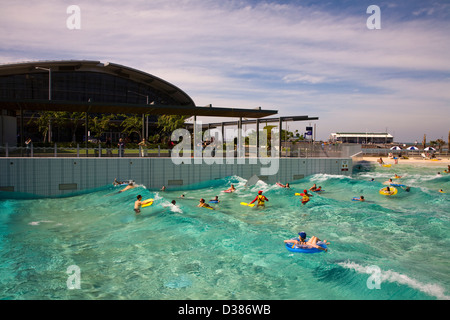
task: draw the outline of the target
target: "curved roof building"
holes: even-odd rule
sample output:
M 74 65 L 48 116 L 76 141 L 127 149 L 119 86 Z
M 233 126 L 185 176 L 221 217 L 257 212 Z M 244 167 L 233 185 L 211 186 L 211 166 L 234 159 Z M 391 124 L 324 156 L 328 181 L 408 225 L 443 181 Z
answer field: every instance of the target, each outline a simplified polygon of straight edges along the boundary
M 141 71 L 113 63 L 102 63 L 98 61 L 86 61 L 52 61 L 17 63 L 17 64 L 0 65 L 0 99 L 11 100 L 47 100 L 86 103 L 84 102 L 111 104 L 145 104 L 149 103 L 167 105 L 195 106 L 193 100 L 184 92 L 174 85 L 157 77 Z
M 39 61 L 0 65 L 0 109 L 19 110 L 39 110 L 110 113 L 129 113 L 158 115 L 163 114 L 172 114 L 194 116 L 239 117 L 258 118 L 270 115 L 277 114 L 275 110 L 197 107 L 191 97 L 175 85 L 153 75 L 122 65 L 97 61 L 81 60 L 69 60 L 65 61 Z

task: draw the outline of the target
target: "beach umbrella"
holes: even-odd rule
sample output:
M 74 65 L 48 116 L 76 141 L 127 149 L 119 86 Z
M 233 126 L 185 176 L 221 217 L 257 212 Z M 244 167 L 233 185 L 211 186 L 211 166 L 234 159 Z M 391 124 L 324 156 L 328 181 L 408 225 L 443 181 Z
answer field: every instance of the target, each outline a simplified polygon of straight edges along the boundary
M 436 151 L 436 149 L 432 147 L 428 147 L 423 150 L 427 151 Z
M 416 151 L 420 149 L 414 146 L 411 146 L 406 149 L 409 150 Z
M 395 147 L 391 147 L 390 150 L 401 150 L 401 148 L 397 146 L 393 146 Z

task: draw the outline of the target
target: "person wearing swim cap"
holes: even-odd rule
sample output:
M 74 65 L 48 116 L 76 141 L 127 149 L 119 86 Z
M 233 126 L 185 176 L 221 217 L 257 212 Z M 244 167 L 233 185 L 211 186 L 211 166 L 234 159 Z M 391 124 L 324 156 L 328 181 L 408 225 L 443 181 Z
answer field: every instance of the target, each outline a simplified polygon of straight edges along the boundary
M 317 245 L 317 241 L 318 242 L 322 241 L 316 237 L 317 236 L 312 236 L 307 242 L 306 239 L 306 232 L 302 231 L 303 232 L 298 233 L 299 237 L 297 241 L 297 239 L 284 240 L 285 243 L 292 243 L 295 245 L 302 245 L 319 249 L 327 252 L 327 249 Z M 323 242 L 327 245 L 331 244 L 327 242 L 327 240 L 323 240 Z
M 304 191 L 303 189 L 303 194 L 301 194 L 302 196 L 302 202 L 301 200 L 302 205 L 303 205 L 310 201 L 310 197 L 313 195 L 308 194 L 306 188 Z
M 303 231 L 297 234 L 299 235 L 299 240 L 303 242 L 305 241 L 306 237 L 306 232 Z
M 205 201 L 202 197 L 199 202 L 199 203 L 198 207 L 202 207 L 209 208 L 213 209 L 209 204 L 205 203 Z
M 262 196 L 263 191 L 259 190 L 261 191 L 258 191 L 258 194 L 253 201 L 250 202 L 249 205 L 257 201 L 257 206 L 265 206 L 265 201 L 269 201 L 269 199 L 263 195 Z

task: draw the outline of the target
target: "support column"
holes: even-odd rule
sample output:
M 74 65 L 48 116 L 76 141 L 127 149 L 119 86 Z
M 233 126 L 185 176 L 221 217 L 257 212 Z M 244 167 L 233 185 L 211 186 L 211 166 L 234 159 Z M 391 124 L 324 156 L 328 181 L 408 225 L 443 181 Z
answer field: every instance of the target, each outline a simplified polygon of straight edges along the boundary
M 257 152 L 256 155 L 258 159 L 259 157 L 259 149 L 260 145 L 259 138 L 259 127 L 260 119 L 257 119 L 256 122 L 256 148 Z
M 201 164 L 202 162 L 202 128 L 201 124 L 199 128 L 198 129 L 197 122 L 197 118 L 198 117 L 194 116 L 193 131 L 194 137 L 193 141 L 194 153 L 194 164 Z
M 88 112 L 85 112 L 85 143 L 86 153 L 86 157 L 88 157 L 88 121 L 89 123 L 88 118 Z
M 142 129 L 141 131 L 142 135 L 142 139 L 146 138 L 145 137 L 145 117 L 143 113 L 142 116 Z
M 279 158 L 281 158 L 282 148 L 282 119 L 280 116 L 279 121 L 279 139 L 278 154 Z
M 242 158 L 243 157 L 242 152 L 243 143 L 242 140 L 242 117 L 240 117 L 238 123 L 238 132 L 237 149 L 237 156 L 238 158 Z M 244 150 L 244 155 L 245 153 L 245 148 Z

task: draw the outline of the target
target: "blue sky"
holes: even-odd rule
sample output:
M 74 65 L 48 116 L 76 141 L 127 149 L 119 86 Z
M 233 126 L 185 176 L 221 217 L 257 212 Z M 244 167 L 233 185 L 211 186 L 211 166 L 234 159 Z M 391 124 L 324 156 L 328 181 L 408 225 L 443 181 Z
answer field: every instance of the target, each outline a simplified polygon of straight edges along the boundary
M 316 139 L 327 139 L 331 132 L 389 132 L 400 142 L 420 141 L 425 133 L 429 141 L 442 137 L 446 142 L 449 130 L 450 90 L 450 1 L 387 1 L 341 0 L 245 1 L 177 0 L 121 1 L 111 0 L 89 1 L 19 1 L 3 0 L 0 16 L 0 64 L 24 61 L 80 59 L 108 61 L 139 69 L 164 79 L 183 89 L 200 106 L 210 104 L 223 107 L 278 109 L 281 116 L 306 115 L 318 117 Z M 65 24 L 69 15 L 65 11 L 69 5 L 78 5 L 80 9 L 81 26 L 80 30 L 69 30 Z M 368 30 L 366 22 L 371 15 L 365 12 L 370 5 L 380 6 L 381 30 Z M 288 127 L 303 132 L 308 123 L 296 123 Z M 214 119 L 204 118 L 205 122 Z

